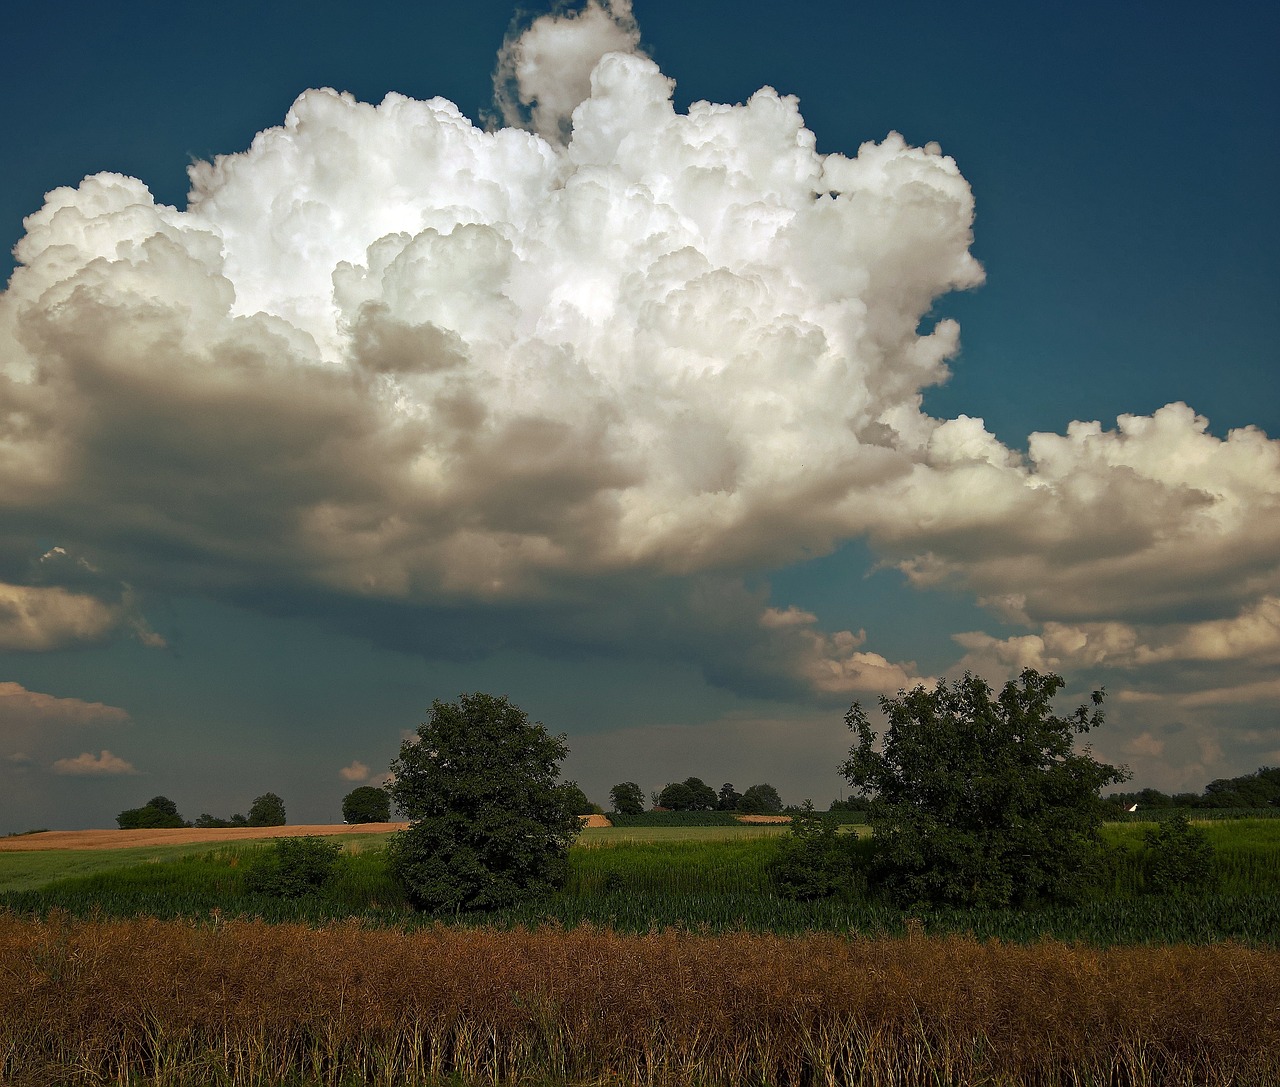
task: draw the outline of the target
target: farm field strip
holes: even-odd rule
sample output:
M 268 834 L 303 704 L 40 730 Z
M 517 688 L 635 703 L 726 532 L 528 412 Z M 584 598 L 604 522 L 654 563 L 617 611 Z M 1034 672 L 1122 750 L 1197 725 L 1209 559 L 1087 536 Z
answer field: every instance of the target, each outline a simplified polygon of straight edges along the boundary
M 135 1082 L 242 1087 L 287 1083 L 531 1083 L 636 1085 L 865 1083 L 887 1087 L 920 1083 L 1058 1085 L 1105 1084 L 1271 1087 L 1280 1080 L 1280 951 L 1236 946 L 1096 948 L 1049 941 L 1017 946 L 959 936 L 887 938 L 657 932 L 629 936 L 593 927 L 504 931 L 436 926 L 412 932 L 343 923 L 320 927 L 236 920 L 213 925 L 147 919 L 78 921 L 61 916 L 35 922 L 0 913 L 0 971 L 17 983 L 0 988 L 0 1081 L 70 1082 Z

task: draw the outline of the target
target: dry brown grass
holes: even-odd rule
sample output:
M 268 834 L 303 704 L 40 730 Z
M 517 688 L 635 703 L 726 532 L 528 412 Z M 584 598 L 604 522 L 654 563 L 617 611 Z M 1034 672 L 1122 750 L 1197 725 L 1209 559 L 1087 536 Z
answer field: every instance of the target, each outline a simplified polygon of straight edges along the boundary
M 593 928 L 504 932 L 439 927 L 412 933 L 339 925 L 319 929 L 239 920 L 199 925 L 143 920 L 84 922 L 58 917 L 43 922 L 0 916 L 0 1081 L 119 1083 L 142 1077 L 164 1084 L 416 1084 L 455 1075 L 466 1083 L 753 1084 L 979 1085 L 1273 1086 L 1280 1081 L 1280 953 L 1236 946 L 1093 949 L 1054 943 L 1015 947 L 958 937 L 889 939 L 657 933 L 633 937 Z
M 409 824 L 402 822 L 320 825 L 289 825 L 266 827 L 199 828 L 164 828 L 129 830 L 46 831 L 0 838 L 0 851 L 114 849 L 131 847 L 199 843 L 219 843 L 258 839 L 298 836 L 323 836 L 390 832 L 404 829 Z

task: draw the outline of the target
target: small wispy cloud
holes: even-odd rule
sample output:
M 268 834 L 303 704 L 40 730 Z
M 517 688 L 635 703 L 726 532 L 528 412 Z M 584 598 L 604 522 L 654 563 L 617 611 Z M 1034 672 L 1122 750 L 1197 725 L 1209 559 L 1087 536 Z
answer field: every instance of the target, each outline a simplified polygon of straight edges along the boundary
M 350 782 L 366 782 L 370 776 L 370 768 L 359 760 L 355 760 L 350 764 L 340 769 L 339 776 L 344 780 Z
M 139 773 L 132 764 L 104 749 L 97 756 L 87 752 L 73 758 L 63 758 L 54 762 L 52 768 L 54 773 L 62 775 L 89 776 L 130 775 Z

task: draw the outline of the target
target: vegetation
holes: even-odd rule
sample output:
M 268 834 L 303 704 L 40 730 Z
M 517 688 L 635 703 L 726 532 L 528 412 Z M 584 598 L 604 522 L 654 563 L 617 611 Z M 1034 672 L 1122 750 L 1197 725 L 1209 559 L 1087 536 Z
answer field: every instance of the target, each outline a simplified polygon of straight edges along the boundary
M 567 747 L 563 736 L 553 736 L 506 698 L 477 693 L 462 695 L 456 703 L 434 702 L 429 720 L 420 725 L 415 740 L 405 742 L 392 766 L 394 779 L 389 788 L 398 809 L 412 821 L 408 829 L 391 837 L 390 865 L 416 905 L 433 912 L 501 908 L 559 887 L 567 874 L 569 848 L 581 827 L 573 799 L 556 781 Z
M 996 696 L 982 679 L 968 672 L 953 685 L 941 680 L 932 691 L 921 686 L 880 702 L 888 722 L 882 750 L 877 750 L 865 711 L 855 702 L 845 720 L 858 739 L 841 771 L 852 786 L 870 795 L 869 818 L 876 844 L 872 874 L 876 883 L 898 902 L 956 906 L 1007 906 L 1077 897 L 1087 871 L 1101 861 L 1099 788 L 1126 779 L 1127 772 L 1073 750 L 1073 737 L 1101 725 L 1102 692 L 1093 692 L 1093 709 L 1083 705 L 1065 719 L 1052 713 L 1052 698 L 1065 684 L 1060 677 L 1027 669 Z
M 252 827 L 261 827 L 280 826 L 286 824 L 286 814 L 283 800 L 276 794 L 268 792 L 254 799 L 250 808 L 247 819 L 248 825 Z
M 1280 767 L 1264 766 L 1252 773 L 1226 779 L 1218 779 L 1209 783 L 1201 794 L 1185 793 L 1170 795 L 1152 788 L 1146 788 L 1136 792 L 1114 793 L 1107 797 L 1107 802 L 1120 812 L 1136 804 L 1139 810 L 1180 808 L 1206 812 L 1218 809 L 1273 809 L 1280 815 Z
M 390 798 L 385 789 L 373 786 L 365 785 L 356 788 L 346 795 L 342 802 L 342 813 L 344 821 L 348 824 L 375 823 L 390 821 Z
M 628 781 L 613 786 L 610 792 L 610 801 L 613 812 L 624 815 L 638 815 L 644 812 L 644 795 L 638 783 Z
M 248 891 L 277 897 L 294 898 L 322 891 L 334 877 L 336 864 L 342 851 L 341 843 L 311 836 L 278 839 L 268 848 L 257 853 L 245 876 L 245 886 Z
M 233 1087 L 288 1083 L 454 1083 L 767 1084 L 852 1083 L 902 1085 L 926 1082 L 1032 1084 L 1274 1084 L 1280 1076 L 1280 1020 L 1274 1015 L 1280 960 L 1275 952 L 1237 946 L 1097 949 L 1046 941 L 1017 946 L 953 937 L 859 938 L 813 934 L 797 939 L 739 932 L 623 934 L 593 927 L 498 930 L 434 927 L 408 932 L 343 924 L 320 927 L 233 920 L 201 925 L 140 919 L 80 921 L 60 916 L 37 922 L 0 914 L 0 971 L 13 982 L 0 987 L 0 1080 L 43 1084 L 153 1082 L 179 1087 L 215 1082 Z
M 176 804 L 167 797 L 158 796 L 153 798 L 142 807 L 123 811 L 116 817 L 119 829 L 179 828 L 186 825 L 179 813 Z
M 782 800 L 777 791 L 772 785 L 765 783 L 749 787 L 736 802 L 736 810 L 744 814 L 778 814 L 782 812 L 783 808 Z

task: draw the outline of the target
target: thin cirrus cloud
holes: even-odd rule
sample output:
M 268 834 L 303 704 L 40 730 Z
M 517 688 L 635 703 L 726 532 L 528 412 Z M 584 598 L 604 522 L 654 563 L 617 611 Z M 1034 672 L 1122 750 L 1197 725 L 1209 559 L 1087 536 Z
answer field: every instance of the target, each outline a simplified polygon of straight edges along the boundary
M 59 534 L 122 584 L 250 601 L 265 588 L 315 608 L 428 608 L 515 616 L 506 638 L 541 649 L 640 646 L 697 660 L 712 681 L 740 690 L 831 698 L 908 686 L 924 678 L 912 662 L 885 659 L 864 631 L 822 631 L 815 616 L 747 588 L 744 579 L 863 536 L 915 585 L 959 587 L 1028 634 L 1003 639 L 972 631 L 959 636 L 963 663 L 1006 672 L 1021 661 L 1125 668 L 1138 689 L 1176 654 L 1216 663 L 1203 685 L 1245 683 L 1272 650 L 1225 628 L 1264 626 L 1280 590 L 1280 444 L 1251 427 L 1217 438 L 1187 405 L 1029 437 L 1025 454 L 1001 444 L 977 418 L 933 419 L 921 410 L 922 390 L 946 380 L 959 327 L 927 318 L 935 298 L 983 282 L 971 250 L 974 197 L 953 159 L 893 134 L 850 155 L 818 153 L 795 100 L 764 87 L 743 104 L 672 108 L 672 83 L 642 52 L 629 3 L 590 3 L 576 16 L 544 16 L 504 44 L 494 82 L 505 127 L 483 131 L 448 102 L 389 95 L 377 106 L 328 90 L 309 90 L 244 152 L 193 165 L 187 210 L 157 205 L 141 181 L 108 173 L 50 193 L 16 249 L 20 264 L 0 305 L 0 563 L 16 571 L 48 536 L 51 508 Z M 53 613 L 53 595 L 24 607 Z

